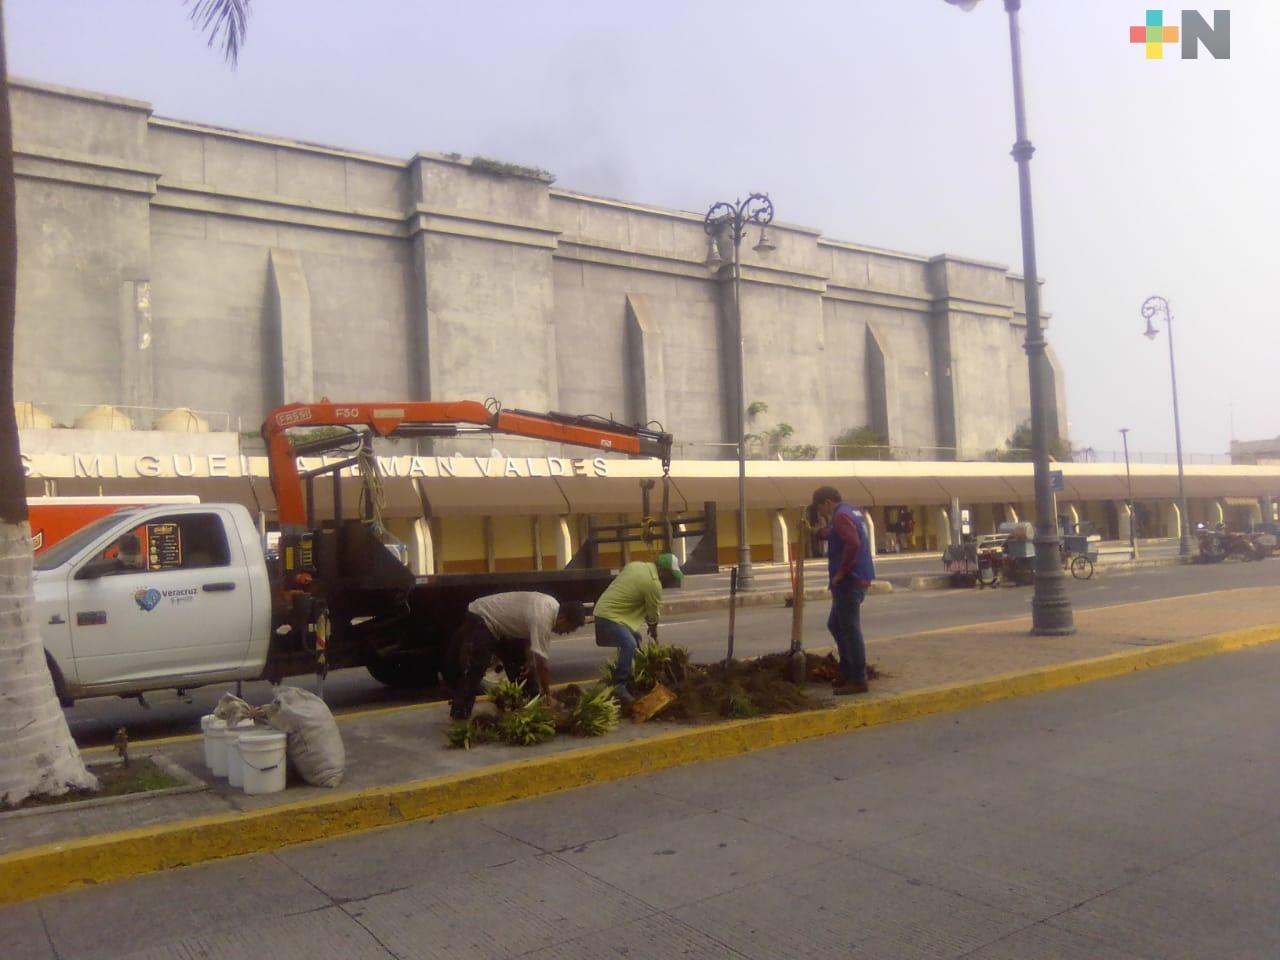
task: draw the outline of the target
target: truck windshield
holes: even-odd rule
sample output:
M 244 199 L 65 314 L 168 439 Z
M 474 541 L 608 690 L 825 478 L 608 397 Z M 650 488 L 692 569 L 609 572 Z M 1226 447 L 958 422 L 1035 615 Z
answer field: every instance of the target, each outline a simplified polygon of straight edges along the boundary
M 137 510 L 121 510 L 101 517 L 50 547 L 34 560 L 34 569 L 38 571 L 52 570 L 60 566 L 99 536 L 108 528 L 114 526 L 124 519 L 138 512 Z

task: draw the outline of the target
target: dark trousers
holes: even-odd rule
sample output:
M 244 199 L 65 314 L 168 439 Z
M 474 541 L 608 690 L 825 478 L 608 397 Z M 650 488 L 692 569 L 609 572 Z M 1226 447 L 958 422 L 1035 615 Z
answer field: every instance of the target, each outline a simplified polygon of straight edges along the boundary
M 641 642 L 640 635 L 624 624 L 598 617 L 595 621 L 596 646 L 614 646 L 618 650 L 613 679 L 614 687 L 624 687 L 630 678 L 635 654 Z
M 513 682 L 522 678 L 526 662 L 525 650 L 518 642 L 500 640 L 494 636 L 481 618 L 469 612 L 452 637 L 449 647 L 450 670 L 446 672 L 446 678 L 452 677 L 453 693 L 450 714 L 453 719 L 467 719 L 471 716 L 476 698 L 481 690 L 481 683 L 495 656 L 500 659 L 507 675 Z
M 860 619 L 860 608 L 866 594 L 865 588 L 847 579 L 831 588 L 832 606 L 827 626 L 834 639 L 839 655 L 841 673 L 845 680 L 852 683 L 865 682 L 867 678 L 865 646 Z

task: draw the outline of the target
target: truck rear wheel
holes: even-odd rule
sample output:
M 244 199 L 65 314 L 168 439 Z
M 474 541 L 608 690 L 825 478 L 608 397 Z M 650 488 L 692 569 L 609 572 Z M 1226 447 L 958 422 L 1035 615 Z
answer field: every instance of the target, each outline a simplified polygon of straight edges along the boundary
M 426 688 L 436 686 L 438 679 L 438 669 L 433 657 L 394 655 L 385 657 L 371 654 L 366 664 L 367 670 L 374 679 L 387 686 L 398 689 Z

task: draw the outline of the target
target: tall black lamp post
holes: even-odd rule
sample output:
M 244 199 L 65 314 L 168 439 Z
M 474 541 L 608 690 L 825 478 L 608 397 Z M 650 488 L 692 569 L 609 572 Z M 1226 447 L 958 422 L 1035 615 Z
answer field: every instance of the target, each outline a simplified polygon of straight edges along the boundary
M 725 264 L 719 250 L 719 240 L 727 235 L 733 245 L 732 276 L 735 332 L 737 341 L 736 401 L 737 452 L 739 466 L 738 501 L 738 589 L 751 588 L 753 578 L 747 527 L 746 456 L 745 346 L 740 293 L 741 281 L 740 249 L 747 225 L 754 223 L 761 227 L 759 241 L 753 248 L 757 253 L 766 254 L 776 249 L 768 237 L 767 226 L 773 219 L 774 209 L 768 194 L 752 193 L 744 200 L 736 200 L 732 203 L 721 201 L 711 206 L 704 220 L 704 228 L 708 238 L 707 268 L 718 273 Z
M 1189 517 L 1185 492 L 1183 458 L 1180 427 L 1180 421 L 1174 352 L 1172 323 L 1173 319 L 1169 303 L 1163 296 L 1150 296 L 1144 302 L 1141 309 L 1142 315 L 1147 322 L 1147 328 L 1144 335 L 1153 342 L 1159 333 L 1153 322 L 1156 316 L 1163 316 L 1168 334 L 1170 372 L 1171 380 L 1178 478 L 1179 517 L 1179 553 L 1183 556 L 1190 556 L 1193 552 L 1191 542 Z
M 1035 150 L 1027 135 L 1018 22 L 1021 0 L 1003 0 L 1008 17 L 1011 48 L 1016 138 L 1012 153 L 1017 164 L 1019 181 L 1025 305 L 1027 325 L 1024 345 L 1029 366 L 1032 442 L 1036 512 L 1036 550 L 1034 592 L 1032 600 L 1032 633 L 1036 635 L 1067 635 L 1075 632 L 1072 608 L 1066 589 L 1050 473 L 1050 412 L 1055 405 L 1046 351 L 1047 344 L 1041 323 L 1029 162 Z M 964 10 L 972 10 L 978 0 L 946 0 Z

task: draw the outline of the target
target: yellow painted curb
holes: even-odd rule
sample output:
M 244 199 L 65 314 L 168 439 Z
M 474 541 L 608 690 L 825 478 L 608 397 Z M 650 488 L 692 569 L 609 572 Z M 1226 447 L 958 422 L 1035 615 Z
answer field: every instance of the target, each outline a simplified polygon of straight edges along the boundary
M 1260 645 L 1280 639 L 1280 623 L 1181 642 L 897 695 L 872 696 L 832 708 L 682 729 L 635 741 L 582 749 L 425 780 L 285 804 L 253 812 L 224 814 L 36 847 L 0 856 L 0 906 L 79 888 L 227 857 L 260 853 L 292 845 L 479 808 L 787 744 L 1102 679 Z

